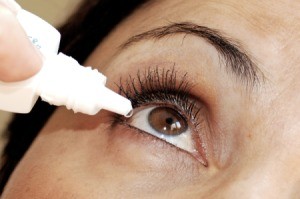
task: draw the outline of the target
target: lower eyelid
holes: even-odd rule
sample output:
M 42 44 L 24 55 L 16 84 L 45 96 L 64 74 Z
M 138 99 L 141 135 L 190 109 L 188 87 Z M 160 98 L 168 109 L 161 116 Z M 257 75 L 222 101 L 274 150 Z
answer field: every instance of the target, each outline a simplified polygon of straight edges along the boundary
M 118 125 L 122 126 L 128 130 L 132 131 L 131 133 L 138 135 L 136 136 L 140 136 L 144 139 L 147 139 L 148 145 L 148 146 L 152 144 L 158 144 L 159 142 L 160 148 L 166 148 L 164 147 L 171 148 L 172 150 L 176 150 L 177 152 L 182 154 L 183 153 L 196 161 L 201 163 L 204 167 L 208 167 L 208 165 L 207 161 L 202 158 L 199 154 L 192 154 L 189 152 L 180 148 L 157 137 L 148 133 L 129 124 L 123 121 L 124 122 L 118 122 L 117 126 Z M 144 144 L 143 147 L 145 146 Z M 164 149 L 159 149 L 162 150 Z
M 144 131 L 129 124 L 123 121 L 124 122 L 120 122 L 119 125 L 121 125 L 126 128 L 128 129 L 126 130 L 131 130 L 140 135 L 141 136 L 148 138 L 151 138 L 153 140 L 159 141 L 176 148 L 177 150 L 178 148 L 176 146 L 169 143 L 155 136 Z
M 130 167 L 135 169 L 138 171 L 154 172 L 156 174 L 163 175 L 167 172 L 173 171 L 182 172 L 173 178 L 174 179 L 181 175 L 182 177 L 191 176 L 195 180 L 199 180 L 203 181 L 203 177 L 207 177 L 207 168 L 194 157 L 190 154 L 174 146 L 163 141 L 156 137 L 150 135 L 126 124 L 127 123 L 117 123 L 108 132 L 108 145 L 107 150 L 108 156 L 111 154 L 113 158 L 117 160 L 121 167 L 126 168 L 126 165 L 130 165 Z

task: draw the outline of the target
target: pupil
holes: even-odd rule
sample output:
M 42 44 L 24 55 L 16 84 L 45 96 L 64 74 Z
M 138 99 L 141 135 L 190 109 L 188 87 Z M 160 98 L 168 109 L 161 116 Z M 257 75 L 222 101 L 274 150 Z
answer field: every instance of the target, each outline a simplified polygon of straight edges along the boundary
M 175 110 L 171 108 L 165 107 L 159 107 L 154 109 L 149 113 L 148 118 L 149 123 L 152 128 L 156 131 L 162 134 L 169 135 L 178 135 L 185 132 L 186 131 L 188 127 L 187 123 L 183 117 Z
M 168 118 L 164 121 L 166 121 L 166 123 L 170 125 L 173 124 L 173 119 L 172 118 Z

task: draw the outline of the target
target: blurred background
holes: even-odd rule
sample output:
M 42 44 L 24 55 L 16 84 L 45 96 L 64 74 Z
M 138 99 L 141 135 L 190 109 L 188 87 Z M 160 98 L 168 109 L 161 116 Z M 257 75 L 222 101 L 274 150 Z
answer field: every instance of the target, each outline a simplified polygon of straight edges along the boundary
M 22 7 L 23 8 L 39 16 L 51 24 L 55 26 L 56 26 L 62 23 L 70 14 L 77 6 L 80 1 L 81 0 L 16 0 Z
M 63 23 L 68 16 L 75 10 L 81 0 L 16 0 L 16 2 L 20 4 L 24 9 L 29 11 L 37 15 L 56 27 Z M 0 111 L 0 134 L 1 138 L 2 138 L 2 133 L 11 119 L 11 114 Z M 0 151 L 5 143 L 5 139 L 1 139 L 0 138 Z

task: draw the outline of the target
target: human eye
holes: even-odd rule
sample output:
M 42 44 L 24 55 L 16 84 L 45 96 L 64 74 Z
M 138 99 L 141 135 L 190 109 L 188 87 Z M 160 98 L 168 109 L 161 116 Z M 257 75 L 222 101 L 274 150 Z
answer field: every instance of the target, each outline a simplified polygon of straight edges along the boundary
M 140 132 L 149 134 L 156 137 L 165 142 L 177 148 L 190 154 L 198 160 L 205 166 L 209 166 L 206 159 L 206 145 L 204 141 L 207 132 L 206 132 L 204 127 L 206 122 L 203 116 L 203 106 L 195 99 L 190 94 L 190 87 L 191 87 L 187 81 L 187 74 L 183 75 L 182 77 L 178 76 L 174 68 L 170 69 L 153 69 L 149 68 L 145 73 L 138 72 L 137 78 L 131 77 L 125 82 L 119 84 L 120 92 L 130 99 L 134 108 L 134 115 L 130 118 L 119 118 L 120 123 L 124 124 L 129 127 L 139 130 Z
M 151 106 L 137 111 L 128 122 L 132 126 L 150 134 L 159 138 L 177 147 L 187 151 L 193 153 L 197 152 L 194 146 L 191 128 L 183 115 L 178 111 L 176 109 L 165 106 L 155 106 Z

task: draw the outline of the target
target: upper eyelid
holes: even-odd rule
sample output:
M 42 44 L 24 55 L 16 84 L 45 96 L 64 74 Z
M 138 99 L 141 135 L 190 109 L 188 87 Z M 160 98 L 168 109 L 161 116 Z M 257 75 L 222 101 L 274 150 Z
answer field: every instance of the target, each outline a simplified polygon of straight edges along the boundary
M 172 91 L 176 94 L 180 93 L 184 95 L 188 95 L 190 90 L 192 86 L 189 82 L 187 77 L 187 73 L 179 77 L 177 76 L 177 72 L 175 69 L 175 63 L 172 68 L 168 69 L 164 68 L 160 69 L 157 67 L 154 68 L 150 67 L 143 72 L 137 70 L 137 75 L 134 77 L 130 75 L 128 79 L 124 81 L 121 78 L 119 84 L 117 84 L 120 93 L 124 95 L 130 99 L 140 93 L 139 89 L 145 93 L 150 93 L 155 90 L 156 91 L 161 91 L 162 93 L 168 91 L 168 92 Z M 180 79 L 180 81 L 177 80 Z
M 131 37 L 124 43 L 120 47 L 120 52 L 130 46 L 143 40 L 160 39 L 168 35 L 181 34 L 191 35 L 199 37 L 205 40 L 210 44 L 215 47 L 221 58 L 224 63 L 225 67 L 231 69 L 226 71 L 231 71 L 239 79 L 245 84 L 247 90 L 255 86 L 260 85 L 265 82 L 266 77 L 251 57 L 249 52 L 242 48 L 238 42 L 231 38 L 225 37 L 221 31 L 213 29 L 193 23 L 189 22 L 182 22 L 180 23 L 172 23 L 168 25 L 159 27 L 153 29 L 139 34 Z
M 191 94 L 191 89 L 194 85 L 191 84 L 187 73 L 180 74 L 179 76 L 174 64 L 172 68 L 166 68 L 150 67 L 143 72 L 138 71 L 136 76 L 131 76 L 125 81 L 120 80 L 119 88 L 119 92 L 131 101 L 134 108 L 149 103 L 153 104 L 156 103 L 166 103 L 174 105 L 178 111 L 179 111 L 189 118 L 193 118 L 194 123 L 195 127 L 199 125 L 198 120 L 198 115 L 203 108 L 204 104 L 200 98 L 195 96 Z

